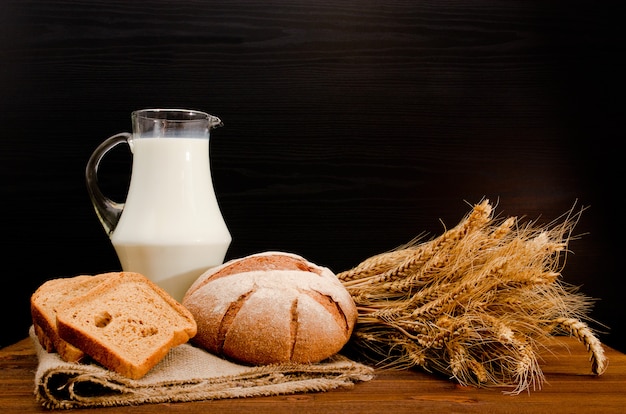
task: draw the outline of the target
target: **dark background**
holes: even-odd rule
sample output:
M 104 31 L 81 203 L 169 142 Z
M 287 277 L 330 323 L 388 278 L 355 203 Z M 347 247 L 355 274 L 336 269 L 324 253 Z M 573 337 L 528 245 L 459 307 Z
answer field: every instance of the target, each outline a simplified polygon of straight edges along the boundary
M 547 224 L 573 208 L 588 207 L 577 226 L 562 278 L 598 301 L 590 316 L 607 325 L 602 341 L 626 352 L 623 288 L 623 205 L 619 141 L 623 141 L 625 113 L 622 12 L 610 2 L 576 1 L 266 1 L 50 1 L 2 0 L 0 7 L 0 144 L 3 287 L 0 299 L 2 322 L 0 346 L 25 338 L 30 322 L 28 297 L 46 279 L 119 269 L 117 258 L 89 202 L 84 183 L 84 169 L 89 155 L 105 137 L 130 129 L 130 111 L 151 107 L 180 107 L 204 110 L 221 118 L 226 126 L 213 132 L 211 147 L 212 172 L 217 196 L 234 239 L 226 259 L 266 250 L 292 251 L 339 272 L 372 255 L 396 247 L 423 233 L 433 236 L 454 225 L 483 197 L 493 200 L 500 216 L 520 216 Z M 130 156 L 122 149 L 109 156 L 101 169 L 104 190 L 122 202 L 127 183 Z

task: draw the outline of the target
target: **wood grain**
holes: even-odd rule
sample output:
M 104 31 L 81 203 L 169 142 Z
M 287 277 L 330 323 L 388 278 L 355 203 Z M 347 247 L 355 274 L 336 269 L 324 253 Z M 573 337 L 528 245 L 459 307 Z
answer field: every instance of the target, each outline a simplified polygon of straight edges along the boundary
M 119 269 L 117 258 L 92 209 L 84 185 L 84 168 L 91 151 L 108 136 L 130 128 L 130 111 L 146 107 L 193 107 L 218 115 L 226 125 L 212 134 L 211 153 L 214 183 L 224 215 L 233 236 L 229 259 L 265 250 L 289 250 L 340 272 L 370 256 L 395 247 L 420 234 L 435 236 L 456 223 L 483 196 L 497 201 L 499 213 L 550 222 L 576 205 L 590 207 L 575 230 L 583 236 L 573 242 L 563 278 L 599 300 L 591 316 L 604 324 L 602 340 L 623 351 L 626 342 L 622 300 L 614 280 L 620 274 L 618 234 L 624 234 L 623 221 L 617 217 L 618 155 L 610 141 L 622 136 L 625 83 L 618 7 L 586 1 L 361 2 L 349 1 L 165 1 L 5 0 L 0 9 L 0 146 L 1 214 L 6 223 L 1 241 L 8 267 L 14 273 L 14 304 L 1 300 L 1 313 L 14 315 L 0 341 L 5 346 L 26 335 L 29 324 L 28 297 L 40 283 L 50 278 Z M 128 180 L 129 155 L 122 152 L 107 161 L 100 180 L 111 195 L 123 200 Z
M 609 348 L 605 350 L 611 363 L 604 375 L 598 377 L 591 375 L 589 363 L 585 348 L 573 338 L 557 338 L 546 349 L 540 366 L 547 378 L 543 388 L 514 396 L 503 395 L 502 389 L 477 389 L 473 387 L 463 387 L 451 381 L 421 371 L 411 370 L 378 372 L 372 381 L 357 384 L 351 389 L 336 390 L 323 393 L 309 393 L 267 397 L 171 404 L 145 405 L 125 408 L 124 412 L 141 413 L 152 413 L 156 410 L 165 409 L 172 412 L 191 413 L 213 412 L 236 413 L 285 413 L 289 412 L 310 413 L 343 413 L 347 412 L 376 413 L 389 410 L 395 413 L 437 413 L 446 412 L 469 413 L 526 413 L 530 412 L 579 413 L 599 412 L 609 414 L 621 414 L 626 402 L 626 355 Z M 11 412 L 29 413 L 47 412 L 37 404 L 33 396 L 34 376 L 37 360 L 31 340 L 27 338 L 0 350 L 0 407 Z M 80 409 L 83 414 L 94 413 L 118 412 L 119 408 Z

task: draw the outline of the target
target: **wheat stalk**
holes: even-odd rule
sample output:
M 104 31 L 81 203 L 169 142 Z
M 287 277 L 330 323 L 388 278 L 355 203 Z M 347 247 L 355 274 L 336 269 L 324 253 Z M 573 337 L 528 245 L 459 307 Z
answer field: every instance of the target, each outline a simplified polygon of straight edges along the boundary
M 541 226 L 531 221 L 522 226 L 518 218 L 494 219 L 494 210 L 488 200 L 482 200 L 456 226 L 427 242 L 418 238 L 394 250 L 373 256 L 338 276 L 355 301 L 359 316 L 350 344 L 353 349 L 379 366 L 389 368 L 421 367 L 427 370 L 445 373 L 464 385 L 513 387 L 512 394 L 541 387 L 544 377 L 537 361 L 537 353 L 546 339 L 555 334 L 567 334 L 575 337 L 586 346 L 591 355 L 592 372 L 599 375 L 606 369 L 607 362 L 602 345 L 588 325 L 583 323 L 592 301 L 560 279 L 573 229 L 584 209 L 574 213 L 574 208 L 554 222 Z

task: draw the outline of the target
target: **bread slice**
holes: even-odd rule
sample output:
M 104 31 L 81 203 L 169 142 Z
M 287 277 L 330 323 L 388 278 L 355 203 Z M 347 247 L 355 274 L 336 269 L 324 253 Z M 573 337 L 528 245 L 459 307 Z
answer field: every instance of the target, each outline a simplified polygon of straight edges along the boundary
M 142 377 L 167 354 L 170 349 L 186 342 L 196 334 L 197 327 L 194 319 L 190 312 L 161 288 L 139 273 L 129 272 L 121 272 L 112 275 L 84 295 L 69 300 L 60 305 L 57 311 L 57 325 L 60 337 L 80 349 L 103 366 L 131 379 L 138 379 Z
M 87 275 L 81 275 L 73 277 L 52 279 L 45 282 L 31 295 L 30 306 L 35 334 L 43 348 L 48 352 L 57 352 L 62 359 L 69 362 L 77 362 L 82 360 L 85 355 L 83 351 L 61 339 L 58 333 L 56 322 L 56 313 L 59 305 L 68 300 L 84 294 L 107 278 L 111 273 L 106 273 L 93 276 Z

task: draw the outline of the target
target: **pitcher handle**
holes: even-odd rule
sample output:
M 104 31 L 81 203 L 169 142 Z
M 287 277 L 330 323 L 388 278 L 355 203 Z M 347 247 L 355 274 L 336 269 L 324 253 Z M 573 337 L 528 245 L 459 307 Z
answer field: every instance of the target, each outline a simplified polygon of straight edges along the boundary
M 124 203 L 119 203 L 112 200 L 103 194 L 99 186 L 97 174 L 100 162 L 106 153 L 116 146 L 120 144 L 126 143 L 130 145 L 132 134 L 125 132 L 110 136 L 98 146 L 91 155 L 88 161 L 85 172 L 87 189 L 93 206 L 98 217 L 106 233 L 110 237 L 118 223 L 120 217 L 124 207 Z

